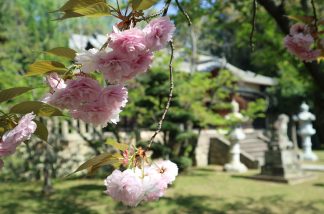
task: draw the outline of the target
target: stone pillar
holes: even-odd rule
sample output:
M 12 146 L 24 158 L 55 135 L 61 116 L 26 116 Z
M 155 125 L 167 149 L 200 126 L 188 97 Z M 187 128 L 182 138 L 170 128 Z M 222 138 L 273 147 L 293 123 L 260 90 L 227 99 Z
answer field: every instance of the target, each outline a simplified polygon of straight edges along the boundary
M 84 122 L 81 120 L 79 120 L 79 130 L 81 134 L 86 134 L 87 133 L 86 126 L 85 122 Z
M 245 118 L 239 111 L 239 104 L 233 99 L 231 103 L 232 107 L 232 113 L 231 113 L 226 116 L 226 120 L 228 120 L 229 124 L 235 124 L 230 132 L 229 139 L 231 143 L 231 149 L 230 151 L 231 159 L 230 163 L 225 164 L 224 169 L 225 171 L 242 173 L 247 171 L 247 167 L 243 164 L 240 161 L 240 141 L 244 139 L 246 137 L 241 127 L 241 123 L 247 121 L 248 118 Z
M 63 139 L 68 139 L 69 131 L 69 125 L 67 120 L 62 120 L 61 124 L 62 134 Z
M 302 140 L 302 144 L 303 150 L 302 159 L 305 160 L 315 161 L 319 160 L 315 153 L 313 153 L 312 148 L 311 136 L 315 134 L 316 132 L 317 131 L 313 128 L 312 123 L 315 119 L 315 115 L 309 112 L 309 106 L 305 103 L 303 103 L 300 108 L 300 110 L 301 110 L 299 114 L 294 116 L 293 118 L 297 123 L 298 121 L 299 127 L 298 134 L 299 134 Z
M 230 152 L 231 156 L 231 160 L 230 163 L 225 164 L 224 169 L 229 172 L 238 172 L 240 173 L 245 172 L 247 171 L 247 167 L 240 161 L 240 146 L 239 141 L 245 139 L 246 136 L 245 135 L 240 125 L 238 125 L 232 130 L 230 134 L 231 148 Z

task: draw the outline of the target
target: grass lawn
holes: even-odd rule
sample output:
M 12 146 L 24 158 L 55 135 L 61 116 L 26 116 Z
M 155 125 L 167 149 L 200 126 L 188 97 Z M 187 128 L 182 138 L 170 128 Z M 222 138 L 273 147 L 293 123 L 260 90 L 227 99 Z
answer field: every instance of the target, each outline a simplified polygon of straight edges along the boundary
M 42 198 L 40 194 L 41 186 L 39 183 L 4 183 L 0 184 L 0 214 L 31 213 L 38 213 L 42 214 L 53 213 L 64 213 L 68 214 L 81 213 L 150 213 L 192 213 L 196 214 L 205 213 L 276 213 L 280 214 L 291 213 L 298 213 L 302 214 L 315 213 L 324 213 L 324 173 L 317 173 L 318 177 L 316 180 L 292 186 L 286 185 L 252 180 L 229 174 L 219 171 L 219 167 L 212 166 L 207 168 L 193 169 L 187 173 L 178 177 L 173 187 L 168 190 L 166 196 L 157 202 L 140 205 L 138 208 L 130 208 L 124 207 L 120 204 L 115 202 L 103 193 L 104 189 L 103 180 L 74 180 L 56 181 L 54 185 L 56 190 L 54 194 L 48 198 Z M 258 171 L 251 171 L 247 174 L 254 174 Z

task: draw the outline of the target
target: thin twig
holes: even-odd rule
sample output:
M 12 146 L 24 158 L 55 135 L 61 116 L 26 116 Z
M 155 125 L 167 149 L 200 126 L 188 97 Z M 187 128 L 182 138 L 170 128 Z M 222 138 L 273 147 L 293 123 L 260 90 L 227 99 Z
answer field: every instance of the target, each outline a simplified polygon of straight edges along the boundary
M 159 122 L 158 123 L 158 127 L 150 139 L 149 142 L 148 148 L 150 148 L 154 140 L 157 135 L 161 130 L 163 122 L 167 113 L 169 109 L 172 98 L 174 85 L 173 78 L 173 64 L 172 66 L 174 54 L 174 48 L 173 43 L 171 40 L 169 43 L 171 50 L 171 52 L 169 64 L 169 84 L 169 93 L 167 102 L 165 107 L 161 118 Z
M 162 16 L 166 16 L 171 2 L 171 0 L 167 0 L 164 7 L 162 11 L 163 11 Z
M 253 0 L 252 11 L 252 22 L 251 20 L 252 28 L 250 34 L 250 39 L 249 37 L 251 51 L 254 51 L 254 45 L 253 38 L 255 29 L 256 15 L 256 10 L 257 4 L 256 0 Z
M 175 0 L 177 5 L 179 9 L 185 17 L 187 20 L 189 26 L 193 25 L 192 24 L 191 20 L 188 14 L 182 7 L 178 0 Z
M 126 7 L 124 16 L 127 16 L 128 11 L 129 7 L 129 2 L 128 2 Z
M 117 6 L 118 11 L 120 12 L 120 9 L 119 2 L 120 1 L 116 0 Z
M 148 22 L 153 18 L 160 16 L 160 15 L 165 16 L 167 13 L 169 7 L 171 3 L 171 0 L 167 0 L 163 8 L 158 12 L 157 13 L 146 16 L 144 17 L 145 16 L 140 17 L 142 18 L 136 19 L 136 22 L 139 22 L 144 20 L 144 21 Z
M 316 9 L 314 0 L 311 0 L 312 9 L 313 9 L 314 20 L 314 24 L 316 32 L 317 32 L 318 28 L 317 23 L 318 22 L 317 17 Z

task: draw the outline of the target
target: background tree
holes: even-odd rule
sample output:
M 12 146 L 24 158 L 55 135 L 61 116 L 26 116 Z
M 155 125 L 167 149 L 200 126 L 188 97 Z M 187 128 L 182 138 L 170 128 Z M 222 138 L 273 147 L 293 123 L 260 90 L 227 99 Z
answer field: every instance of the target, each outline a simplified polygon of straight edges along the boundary
M 322 82 L 324 82 L 323 63 L 319 64 L 315 62 L 309 63 L 304 63 L 290 55 L 283 46 L 283 37 L 288 33 L 290 24 L 294 24 L 286 17 L 289 15 L 313 15 L 311 1 L 300 1 L 294 0 L 284 1 L 258 0 L 256 18 L 256 25 L 253 39 L 255 46 L 252 52 L 249 45 L 251 28 L 252 12 L 252 1 L 236 1 L 190 0 L 184 0 L 180 2 L 191 18 L 196 33 L 197 49 L 201 52 L 212 54 L 218 56 L 225 56 L 229 62 L 243 69 L 277 78 L 279 82 L 278 86 L 269 92 L 274 100 L 272 103 L 274 113 L 285 113 L 289 115 L 295 114 L 299 110 L 299 106 L 303 100 L 310 103 L 317 116 L 317 120 L 315 125 L 320 142 L 324 142 L 324 126 L 323 105 L 324 107 L 323 95 L 324 91 Z M 186 33 L 186 22 L 185 17 L 179 13 L 174 16 L 177 23 L 181 40 L 176 42 L 183 44 L 190 50 L 192 48 L 191 39 L 193 37 Z M 319 1 L 315 1 L 318 17 L 323 17 L 323 5 Z M 316 145 L 319 146 L 319 140 Z

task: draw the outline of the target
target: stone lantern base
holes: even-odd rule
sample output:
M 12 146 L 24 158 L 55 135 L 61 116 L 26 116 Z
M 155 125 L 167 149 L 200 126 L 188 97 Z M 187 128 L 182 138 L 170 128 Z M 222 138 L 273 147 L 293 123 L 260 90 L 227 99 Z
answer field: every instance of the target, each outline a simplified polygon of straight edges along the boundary
M 291 184 L 301 183 L 308 180 L 315 179 L 316 177 L 315 175 L 306 173 L 302 170 L 301 165 L 298 154 L 295 150 L 282 150 L 284 151 L 276 150 L 270 150 L 265 153 L 265 165 L 261 169 L 261 174 L 251 177 L 251 178 L 260 180 L 276 182 Z
M 306 152 L 308 153 L 302 153 L 301 156 L 302 160 L 315 161 L 319 160 L 318 159 L 317 155 L 315 153 L 311 152 Z
M 248 170 L 246 166 L 243 163 L 239 162 L 237 163 L 231 163 L 225 164 L 224 169 L 225 171 L 229 172 L 233 172 L 242 173 L 247 171 Z

